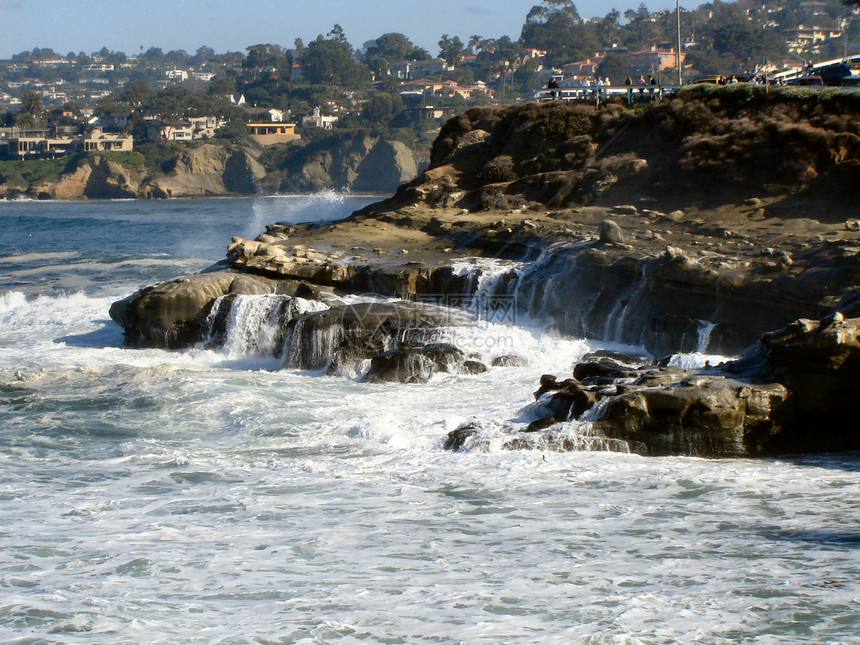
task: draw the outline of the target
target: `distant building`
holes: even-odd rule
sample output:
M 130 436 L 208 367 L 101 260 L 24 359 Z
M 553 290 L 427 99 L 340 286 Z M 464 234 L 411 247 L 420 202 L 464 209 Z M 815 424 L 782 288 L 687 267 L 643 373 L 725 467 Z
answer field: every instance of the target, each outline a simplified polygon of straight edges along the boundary
M 170 79 L 170 80 L 183 82 L 188 80 L 189 75 L 188 71 L 174 68 L 175 69 L 165 70 L 164 74 L 166 78 Z
M 76 137 L 66 136 L 52 136 L 48 130 L 22 130 L 14 129 L 4 140 L 6 144 L 6 154 L 9 159 L 19 160 L 42 158 L 54 158 L 62 156 L 72 151 L 92 152 L 133 151 L 133 141 L 130 135 L 104 133 L 100 129 L 96 128 L 90 132 Z
M 302 127 L 318 127 L 326 130 L 330 130 L 334 127 L 332 125 L 338 121 L 338 116 L 327 116 L 321 115 L 320 107 L 317 107 L 311 116 L 306 116 L 302 118 Z
M 224 126 L 224 122 L 213 116 L 203 116 L 181 119 L 166 119 L 150 118 L 147 127 L 147 140 L 151 142 L 169 141 L 174 142 L 189 142 L 194 140 L 209 139 L 213 138 L 217 129 Z
M 562 66 L 562 71 L 566 77 L 573 76 L 591 76 L 595 75 L 602 59 L 602 57 L 595 57 L 594 59 L 588 58 L 582 61 L 576 61 Z
M 41 158 L 53 158 L 64 155 L 73 147 L 74 139 L 64 137 L 51 137 L 48 130 L 20 130 L 15 133 L 13 128 L 13 133 L 5 139 L 6 145 L 6 154 L 9 159 L 18 160 Z
M 295 133 L 295 124 L 291 123 L 282 123 L 270 122 L 268 123 L 248 123 L 247 127 L 250 138 L 260 144 L 266 146 L 289 142 L 301 138 L 301 135 Z
M 434 59 L 419 61 L 401 61 L 391 65 L 391 75 L 402 80 L 411 80 L 418 79 L 448 71 L 452 71 L 454 67 L 447 64 L 445 60 L 438 58 Z
M 131 135 L 105 133 L 99 128 L 95 128 L 90 132 L 85 134 L 75 139 L 74 149 L 85 152 L 133 151 L 133 139 Z
M 101 73 L 110 71 L 114 71 L 115 68 L 113 64 L 94 63 L 92 64 L 80 66 L 82 71 L 91 72 Z
M 842 37 L 842 30 L 834 28 L 826 28 L 818 26 L 805 26 L 801 24 L 797 28 L 783 29 L 782 32 L 785 38 L 789 51 L 795 52 L 817 48 L 819 44 L 828 40 Z
M 629 75 L 635 77 L 640 75 L 653 74 L 662 70 L 668 69 L 677 68 L 679 64 L 679 55 L 674 48 L 662 49 L 655 45 L 647 49 L 631 52 L 628 56 L 628 71 Z M 683 52 L 680 55 L 680 62 L 682 65 L 686 56 Z

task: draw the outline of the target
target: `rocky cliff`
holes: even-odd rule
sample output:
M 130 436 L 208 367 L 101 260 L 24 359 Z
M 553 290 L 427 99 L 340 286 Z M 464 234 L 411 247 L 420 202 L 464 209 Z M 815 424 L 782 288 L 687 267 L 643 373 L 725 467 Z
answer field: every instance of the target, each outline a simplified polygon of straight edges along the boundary
M 246 149 L 237 149 L 211 144 L 181 150 L 166 176 L 147 180 L 141 187 L 140 192 L 141 196 L 149 198 L 216 196 L 238 193 L 256 193 L 258 184 L 266 175 L 266 169 Z
M 415 178 L 418 172 L 413 154 L 406 145 L 398 141 L 390 141 L 359 132 L 338 134 L 315 141 L 288 157 L 283 172 L 283 177 L 278 186 L 280 192 L 293 193 L 313 192 L 326 189 L 350 189 L 355 191 L 391 193 L 401 184 Z
M 430 169 L 415 181 L 401 187 L 393 202 L 456 206 L 475 211 L 506 209 L 536 204 L 551 208 L 591 204 L 615 205 L 631 199 L 650 200 L 668 210 L 739 202 L 746 198 L 791 195 L 819 201 L 822 217 L 842 199 L 853 198 L 860 166 L 860 97 L 852 92 L 813 93 L 793 90 L 781 91 L 743 84 L 716 88 L 697 86 L 684 90 L 658 104 L 633 110 L 619 103 L 596 109 L 593 105 L 559 102 L 500 107 L 474 108 L 449 121 L 433 145 Z
M 114 199 L 133 198 L 138 196 L 145 176 L 142 172 L 127 168 L 106 156 L 96 155 L 84 159 L 60 175 L 56 181 L 38 183 L 30 187 L 27 193 L 40 199 Z

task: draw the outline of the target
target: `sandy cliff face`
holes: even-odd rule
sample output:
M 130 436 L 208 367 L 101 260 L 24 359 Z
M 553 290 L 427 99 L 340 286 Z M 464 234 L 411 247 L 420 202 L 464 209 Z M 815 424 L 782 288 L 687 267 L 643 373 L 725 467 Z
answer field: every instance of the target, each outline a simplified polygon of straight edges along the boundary
M 257 184 L 265 175 L 264 167 L 245 150 L 235 150 L 222 146 L 207 144 L 202 146 L 182 150 L 175 162 L 173 169 L 164 177 L 148 180 L 141 189 L 141 196 L 159 198 L 182 197 L 220 196 L 235 193 L 255 193 Z
M 279 186 L 280 192 L 312 192 L 325 189 L 351 189 L 360 191 L 392 193 L 403 182 L 414 179 L 418 173 L 416 162 L 410 149 L 401 142 L 386 140 L 360 132 L 336 135 L 310 144 L 289 158 L 284 169 L 284 177 Z
M 96 155 L 84 160 L 69 172 L 61 174 L 56 182 L 48 182 L 34 186 L 28 192 L 40 198 L 69 199 L 85 198 L 90 199 L 116 199 L 133 198 L 138 196 L 143 175 L 128 169 L 105 157 Z

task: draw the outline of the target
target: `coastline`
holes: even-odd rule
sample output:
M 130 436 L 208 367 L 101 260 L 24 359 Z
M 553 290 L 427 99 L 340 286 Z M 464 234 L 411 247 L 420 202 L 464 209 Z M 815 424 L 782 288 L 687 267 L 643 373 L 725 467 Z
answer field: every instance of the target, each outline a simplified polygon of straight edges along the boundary
M 677 373 L 654 386 L 673 396 L 695 380 L 699 398 L 673 403 L 676 419 L 642 401 L 644 421 L 631 430 L 631 412 L 619 416 L 623 431 L 612 431 L 633 446 L 652 434 L 678 433 L 686 436 L 668 452 L 708 456 L 858 448 L 853 438 L 806 441 L 803 415 L 789 412 L 803 398 L 794 375 L 820 362 L 838 364 L 820 380 L 833 386 L 821 395 L 836 427 L 851 415 L 835 405 L 845 394 L 844 384 L 857 380 L 854 331 L 860 316 L 860 224 L 854 202 L 842 202 L 858 162 L 853 147 L 838 158 L 806 150 L 806 140 L 846 145 L 859 137 L 820 129 L 835 124 L 806 113 L 810 123 L 779 125 L 805 139 L 791 144 L 806 161 L 756 169 L 769 154 L 776 162 L 782 154 L 763 137 L 750 148 L 761 155 L 736 157 L 721 166 L 722 177 L 766 172 L 772 183 L 766 188 L 739 179 L 730 189 L 691 183 L 703 170 L 684 161 L 705 138 L 699 125 L 685 140 L 656 145 L 657 137 L 671 137 L 664 121 L 709 111 L 710 127 L 720 132 L 737 127 L 739 109 L 766 121 L 773 104 L 750 108 L 729 91 L 716 105 L 693 93 L 642 114 L 557 105 L 472 110 L 449 122 L 435 142 L 431 167 L 388 199 L 370 205 L 341 222 L 302 224 L 273 223 L 254 239 L 233 238 L 226 260 L 203 273 L 151 286 L 113 305 L 110 315 L 124 327 L 128 343 L 178 348 L 200 341 L 216 302 L 267 293 L 324 303 L 330 313 L 291 314 L 282 321 L 287 340 L 316 358 L 303 368 L 348 364 L 370 361 L 371 378 L 417 381 L 434 372 L 484 369 L 450 348 L 428 345 L 414 336 L 416 315 L 425 319 L 423 330 L 440 325 L 435 312 L 408 306 L 357 309 L 341 300 L 344 295 L 372 293 L 417 302 L 456 298 L 474 303 L 476 297 L 511 299 L 518 310 L 549 322 L 560 334 L 639 346 L 656 359 L 683 350 L 737 355 L 746 349 L 771 367 L 732 376 L 788 389 L 754 390 L 761 403 L 749 407 L 749 386 L 713 392 L 713 381 L 727 379 L 726 373 Z M 612 387 L 616 397 L 635 396 L 623 379 L 654 380 L 642 364 L 621 362 L 598 381 L 563 385 L 561 395 L 575 399 L 580 393 L 595 405 L 600 387 Z M 809 347 L 807 360 L 792 361 L 788 376 L 771 364 L 774 348 L 758 339 L 783 337 L 800 324 Z M 491 287 L 482 269 L 461 273 L 451 263 L 472 257 L 524 262 L 526 267 L 493 275 Z M 543 418 L 548 428 L 572 415 L 570 404 Z M 637 158 L 632 151 L 647 134 L 652 159 Z M 834 324 L 846 330 L 835 345 L 825 340 Z M 664 192 L 672 177 L 682 182 L 678 191 Z M 643 454 L 663 454 L 644 440 Z M 612 139 L 599 146 L 603 131 Z

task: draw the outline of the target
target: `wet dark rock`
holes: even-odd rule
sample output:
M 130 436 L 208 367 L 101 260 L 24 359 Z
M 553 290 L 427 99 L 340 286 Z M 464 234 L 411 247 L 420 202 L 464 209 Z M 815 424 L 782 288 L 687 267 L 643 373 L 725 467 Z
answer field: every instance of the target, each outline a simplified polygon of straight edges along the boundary
M 635 369 L 607 357 L 596 360 L 578 363 L 574 368 L 573 373 L 574 378 L 580 381 L 585 382 L 598 379 L 602 377 L 608 377 L 609 379 L 630 378 L 638 376 L 639 372 Z
M 521 356 L 513 355 L 503 355 L 505 356 L 500 356 L 493 359 L 491 365 L 494 367 L 526 367 L 529 363 L 527 359 Z
M 434 374 L 441 371 L 461 371 L 457 369 L 464 364 L 463 352 L 452 345 L 428 345 L 420 347 L 401 347 L 395 350 L 382 353 L 371 359 L 370 369 L 363 378 L 361 382 L 374 383 L 394 382 L 407 383 L 416 383 L 426 381 Z
M 478 429 L 475 424 L 466 424 L 448 433 L 446 440 L 442 447 L 446 450 L 455 451 L 460 450 L 464 445 L 468 439 L 472 437 L 477 433 Z
M 600 223 L 598 228 L 599 234 L 599 241 L 602 243 L 621 244 L 624 240 L 624 236 L 620 227 L 617 223 L 611 220 L 605 220 Z
M 548 375 L 546 374 L 541 376 L 539 381 L 540 387 L 534 394 L 534 398 L 538 399 L 547 392 L 552 391 L 557 391 L 563 387 L 561 383 L 559 383 L 554 375 Z
M 548 406 L 554 417 L 560 421 L 579 418 L 584 412 L 592 407 L 601 397 L 597 392 L 587 387 L 576 379 L 565 379 L 557 391 L 550 399 Z
M 617 205 L 612 207 L 612 212 L 617 214 L 626 215 L 636 215 L 638 212 L 638 208 L 634 205 Z
M 838 313 L 821 320 L 798 320 L 782 329 L 768 334 L 741 359 L 712 368 L 690 370 L 674 367 L 645 366 L 634 370 L 638 376 L 631 382 L 615 384 L 614 388 L 596 388 L 570 378 L 560 382 L 550 374 L 541 377 L 541 392 L 553 392 L 547 407 L 555 420 L 576 418 L 599 402 L 593 422 L 588 426 L 590 438 L 625 442 L 632 451 L 647 455 L 748 456 L 860 449 L 860 431 L 855 430 L 860 412 L 860 397 L 855 396 L 860 377 L 860 318 L 846 319 Z M 529 432 L 541 430 L 534 425 Z
M 649 362 L 648 357 L 640 354 L 634 354 L 616 350 L 600 349 L 588 353 L 583 356 L 580 362 L 588 362 L 606 358 L 627 366 L 634 366 L 643 364 Z
M 557 419 L 553 416 L 549 416 L 541 419 L 536 420 L 528 424 L 528 426 L 522 432 L 537 432 L 545 429 L 557 423 Z
M 368 302 L 339 306 L 306 314 L 290 321 L 285 346 L 285 367 L 312 370 L 324 369 L 333 361 L 340 373 L 349 370 L 349 360 L 371 358 L 375 363 L 366 377 L 368 381 L 409 380 L 418 379 L 438 357 L 436 350 L 442 346 L 432 344 L 437 328 L 473 324 L 468 315 L 461 311 L 426 303 L 407 301 Z M 462 351 L 451 348 L 457 352 L 458 360 L 463 361 Z M 420 351 L 426 345 L 430 348 L 423 357 Z M 380 355 L 395 351 L 395 354 L 381 359 Z M 425 367 L 423 361 L 429 361 Z
M 483 373 L 487 371 L 487 366 L 481 361 L 469 359 L 462 362 L 459 369 L 460 373 L 474 375 Z
M 124 299 L 113 303 L 110 309 L 110 317 L 124 329 L 126 340 L 129 344 L 154 347 L 181 348 L 206 339 L 209 334 L 208 317 L 216 300 L 222 296 L 257 295 L 272 293 L 291 295 L 296 291 L 297 283 L 291 280 L 273 280 L 267 277 L 251 275 L 228 269 L 221 265 L 215 265 L 211 270 L 170 280 L 147 287 Z

